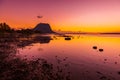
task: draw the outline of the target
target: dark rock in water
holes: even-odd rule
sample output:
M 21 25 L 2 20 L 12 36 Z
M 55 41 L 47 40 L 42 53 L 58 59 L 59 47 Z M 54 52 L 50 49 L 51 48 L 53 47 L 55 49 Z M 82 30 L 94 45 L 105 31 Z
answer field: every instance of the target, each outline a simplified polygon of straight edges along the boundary
M 107 61 L 107 59 L 104 59 L 104 61 Z
M 101 80 L 107 80 L 107 77 L 105 76 L 100 77 Z
M 51 28 L 49 24 L 47 23 L 39 23 L 33 30 L 34 32 L 47 33 L 54 33 Z
M 120 57 L 120 54 L 119 55 Z
M 120 76 L 120 71 L 118 73 Z
M 96 71 L 97 73 L 102 75 L 102 73 L 98 71 Z
M 117 62 L 114 63 L 117 64 Z
M 105 51 L 103 49 L 99 49 L 100 53 L 101 52 Z
M 71 38 L 69 37 L 65 37 L 65 40 L 71 40 Z
M 97 49 L 97 46 L 93 46 L 93 49 Z

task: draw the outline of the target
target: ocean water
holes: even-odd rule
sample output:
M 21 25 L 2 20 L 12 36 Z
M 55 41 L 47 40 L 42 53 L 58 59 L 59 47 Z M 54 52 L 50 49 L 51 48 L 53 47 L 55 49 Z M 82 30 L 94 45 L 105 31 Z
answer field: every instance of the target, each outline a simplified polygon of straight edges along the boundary
M 47 60 L 47 61 L 53 65 L 58 66 L 62 69 L 61 73 L 68 74 L 69 72 L 69 76 L 70 80 L 119 80 L 120 78 L 120 35 L 97 35 L 79 34 L 75 35 L 70 34 L 69 36 L 50 35 L 32 35 L 29 37 L 21 37 L 20 36 L 19 41 L 14 42 L 17 52 L 16 56 L 21 58 L 22 59 L 26 59 L 30 61 L 39 59 L 40 58 Z

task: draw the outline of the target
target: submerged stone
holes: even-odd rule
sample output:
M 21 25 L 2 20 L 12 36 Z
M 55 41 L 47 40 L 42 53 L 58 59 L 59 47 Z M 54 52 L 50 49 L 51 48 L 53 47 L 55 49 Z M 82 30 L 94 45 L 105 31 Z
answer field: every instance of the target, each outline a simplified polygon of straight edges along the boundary
M 120 71 L 118 73 L 120 76 Z
M 65 40 L 71 40 L 71 38 L 69 37 L 65 37 Z
M 99 49 L 100 53 L 101 52 L 105 51 L 103 49 Z
M 97 49 L 97 46 L 93 46 L 93 49 Z
M 107 59 L 104 59 L 104 61 L 107 61 Z

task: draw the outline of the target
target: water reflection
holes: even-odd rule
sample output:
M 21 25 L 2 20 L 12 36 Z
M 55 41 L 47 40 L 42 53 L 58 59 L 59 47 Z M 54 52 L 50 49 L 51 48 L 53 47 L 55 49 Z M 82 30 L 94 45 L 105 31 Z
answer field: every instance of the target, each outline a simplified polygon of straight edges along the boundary
M 29 46 L 34 43 L 38 43 L 43 44 L 51 42 L 49 41 L 53 39 L 49 36 L 37 36 L 31 37 L 31 35 L 28 39 L 24 38 L 20 38 L 20 41 L 17 46 L 20 47 L 22 47 Z
M 30 38 L 19 37 L 17 36 L 16 38 L 16 35 L 11 37 L 9 34 L 7 35 L 1 36 L 0 41 L 0 80 L 70 80 L 70 76 L 69 67 L 68 63 L 66 63 L 66 59 L 62 60 L 60 58 L 56 57 L 55 58 L 56 63 L 54 64 L 51 63 L 45 59 L 38 57 L 40 58 L 29 60 L 26 58 L 21 58 L 19 55 L 18 47 L 23 47 L 28 46 L 33 43 L 50 43 L 48 42 L 52 39 L 49 37 L 39 37 L 28 37 Z
M 69 63 L 71 64 L 70 69 L 70 70 L 72 73 L 72 79 L 75 80 L 119 80 L 120 76 L 119 77 L 120 68 L 119 70 L 120 64 L 120 60 L 119 56 L 120 48 L 119 50 L 120 44 L 119 40 L 120 40 L 119 36 L 116 37 L 116 34 L 114 37 L 113 35 L 111 36 L 107 35 L 109 36 L 103 35 L 105 36 L 100 35 L 94 36 L 96 35 L 76 35 L 72 36 L 68 36 L 72 39 L 68 41 L 65 40 L 66 36 L 51 36 L 53 40 L 51 40 L 49 44 L 42 44 L 34 43 L 29 52 L 28 49 L 31 46 L 27 46 L 27 48 L 23 50 L 19 50 L 21 51 L 21 55 L 27 55 L 29 59 L 30 58 L 36 58 L 34 59 L 41 57 L 41 56 L 54 63 L 53 58 L 54 56 L 58 55 L 62 57 L 68 57 L 69 59 Z M 38 49 L 42 49 L 42 52 L 38 51 Z M 33 56 L 35 57 L 30 57 Z M 115 46 L 117 47 L 114 47 Z
M 93 35 L 79 35 L 69 36 L 49 35 L 32 35 L 25 37 L 27 36 L 13 35 L 12 37 L 9 35 L 5 35 L 0 38 L 0 80 L 8 80 L 6 79 L 13 80 L 18 80 L 16 79 L 23 80 L 73 80 L 119 80 L 120 76 L 120 68 L 119 70 L 120 64 L 120 40 L 119 36 L 103 36 L 101 35 L 97 36 Z M 70 37 L 70 40 L 68 41 L 65 40 L 66 37 Z
M 47 43 L 51 42 L 49 41 L 53 39 L 49 36 L 38 36 L 33 39 L 36 43 L 41 43 L 42 44 Z

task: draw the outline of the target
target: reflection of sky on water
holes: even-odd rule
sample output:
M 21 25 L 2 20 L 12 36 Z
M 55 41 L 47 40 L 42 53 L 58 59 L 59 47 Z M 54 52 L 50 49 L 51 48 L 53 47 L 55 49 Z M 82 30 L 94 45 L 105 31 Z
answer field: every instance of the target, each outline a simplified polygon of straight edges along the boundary
M 59 59 L 63 59 L 63 60 L 67 58 L 67 61 L 70 65 L 70 69 L 72 73 L 73 79 L 76 80 L 82 79 L 82 80 L 86 79 L 94 80 L 92 79 L 98 80 L 102 80 L 100 79 L 107 80 L 109 79 L 114 80 L 119 80 L 120 76 L 120 68 L 119 70 L 120 64 L 120 43 L 120 39 L 119 35 L 80 35 L 68 36 L 60 37 L 62 36 L 48 35 L 33 35 L 27 38 L 23 37 L 11 38 L 13 37 L 3 38 L 1 36 L 0 41 L 0 53 L 1 53 L 0 57 L 0 61 L 4 62 L 6 58 L 10 59 L 16 55 L 22 58 L 27 58 L 30 60 L 31 60 L 39 58 L 43 58 L 48 61 L 56 65 L 56 57 Z M 70 40 L 66 40 L 65 37 L 70 38 Z M 99 49 L 103 49 L 104 50 L 100 52 Z M 98 48 L 93 48 L 95 46 Z M 18 53 L 20 54 L 15 54 Z
M 17 48 L 21 48 L 23 49 L 28 46 L 32 46 L 33 43 L 41 43 L 39 44 L 47 43 L 50 39 L 50 37 L 44 36 L 39 36 L 36 41 L 36 37 L 28 37 L 26 38 L 22 36 L 21 37 L 16 35 L 10 36 L 10 34 L 3 34 L 5 35 L 0 36 L 0 80 L 32 80 L 55 80 L 59 79 L 60 80 L 65 80 L 70 78 L 70 74 L 68 69 L 69 67 L 68 63 L 67 63 L 65 59 L 63 62 L 63 59 L 61 62 L 61 58 L 55 57 L 55 59 L 53 59 L 57 62 L 54 64 L 53 64 L 46 60 L 41 57 L 35 59 L 30 60 L 26 58 L 22 58 L 19 54 L 19 49 Z M 66 58 L 62 58 L 64 59 Z M 67 66 L 65 65 L 67 64 Z
M 120 71 L 119 66 L 120 68 L 120 41 L 119 43 L 120 39 L 119 36 L 113 35 L 112 36 L 112 37 L 107 35 L 101 36 L 102 35 L 97 36 L 89 35 L 82 35 L 80 36 L 76 35 L 72 37 L 71 40 L 65 40 L 65 38 L 63 37 L 52 36 L 53 40 L 52 40 L 47 44 L 42 44 L 38 42 L 32 44 L 32 46 L 26 46 L 23 48 L 19 48 L 19 49 L 21 56 L 25 56 L 29 58 L 37 58 L 42 57 L 50 61 L 53 61 L 55 56 L 58 56 L 62 58 L 67 57 L 68 57 L 69 62 L 72 66 L 71 67 L 72 72 L 75 74 L 76 79 L 82 77 L 78 75 L 88 74 L 87 75 L 89 78 L 92 74 L 92 76 L 96 77 L 97 74 L 98 76 L 100 71 L 101 72 L 101 76 L 104 75 L 108 75 L 106 76 L 112 79 L 112 78 L 116 78 L 116 79 L 120 78 L 120 75 L 116 72 L 119 72 Z M 93 49 L 93 46 L 97 46 L 97 49 Z M 104 50 L 100 52 L 99 49 L 103 49 Z M 76 74 L 77 71 L 80 74 Z M 94 73 L 95 71 L 96 73 L 96 74 Z

